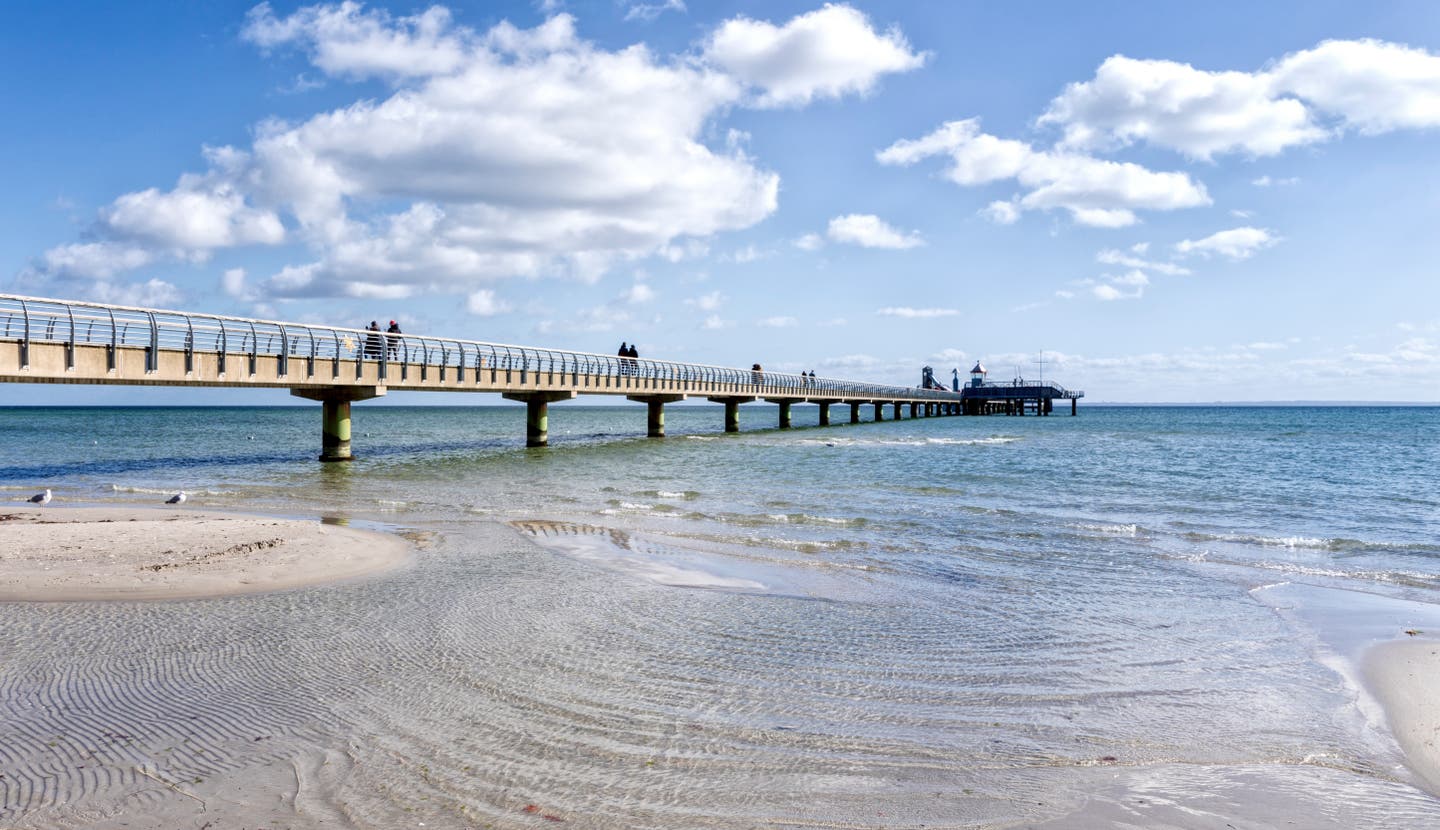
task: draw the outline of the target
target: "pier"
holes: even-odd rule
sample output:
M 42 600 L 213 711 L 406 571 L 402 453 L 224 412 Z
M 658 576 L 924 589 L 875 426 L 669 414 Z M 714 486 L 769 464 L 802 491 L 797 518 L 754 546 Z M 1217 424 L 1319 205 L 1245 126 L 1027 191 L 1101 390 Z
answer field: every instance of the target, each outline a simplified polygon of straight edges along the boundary
M 978 361 L 971 371 L 971 380 L 960 390 L 962 415 L 981 415 L 1000 414 L 1018 416 L 1029 414 L 1047 416 L 1054 410 L 1054 400 L 1069 401 L 1072 416 L 1077 415 L 1078 399 L 1084 397 L 1084 391 L 1069 390 L 1058 384 L 1039 381 L 1028 381 L 1018 378 L 1009 382 L 995 382 L 987 380 L 987 370 Z
M 849 405 L 849 423 L 860 423 L 863 406 L 873 406 L 874 420 L 899 419 L 962 414 L 963 395 L 953 390 L 885 385 L 829 378 L 434 337 L 0 294 L 0 383 L 54 383 L 164 386 L 286 388 L 293 396 L 321 403 L 321 461 L 351 461 L 351 404 L 387 395 L 388 391 L 491 392 L 526 405 L 526 446 L 548 445 L 548 404 L 585 395 L 618 396 L 647 405 L 647 436 L 664 437 L 664 405 L 695 398 L 723 405 L 723 431 L 739 432 L 739 405 L 760 401 L 777 405 L 777 428 L 789 428 L 794 404 L 819 406 L 819 425 L 829 426 L 831 406 Z

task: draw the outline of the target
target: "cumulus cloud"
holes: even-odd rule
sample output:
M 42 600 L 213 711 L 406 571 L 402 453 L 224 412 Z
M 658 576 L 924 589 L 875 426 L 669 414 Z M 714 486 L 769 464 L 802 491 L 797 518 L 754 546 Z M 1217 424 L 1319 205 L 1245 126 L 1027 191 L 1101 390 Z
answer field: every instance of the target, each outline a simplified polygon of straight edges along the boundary
M 1404 45 L 1366 39 L 1325 41 L 1313 48 L 1289 54 L 1258 71 L 1211 71 L 1168 60 L 1138 60 L 1117 54 L 1103 61 L 1092 80 L 1070 84 L 1050 105 L 1038 122 L 1061 128 L 1064 148 L 1088 151 L 1110 150 L 1141 141 L 1205 160 L 1226 152 L 1269 157 L 1292 147 L 1326 141 L 1350 129 L 1371 135 L 1406 128 L 1440 127 L 1440 56 Z
M 657 294 L 648 284 L 636 281 L 622 296 L 623 301 L 630 304 L 642 304 L 650 302 L 656 298 Z
M 1104 282 L 1091 286 L 1091 292 L 1097 298 L 1104 301 L 1111 301 L 1125 299 L 1138 299 L 1143 296 L 1145 288 L 1150 284 L 1148 276 L 1144 272 L 1137 269 L 1118 275 L 1107 276 Z
M 685 304 L 696 308 L 702 311 L 714 311 L 718 309 L 723 305 L 725 298 L 721 292 L 717 290 L 698 297 L 684 300 Z
M 927 55 L 914 52 L 899 29 L 877 32 L 863 13 L 845 4 L 828 4 L 822 8 L 795 17 L 782 26 L 742 17 L 725 22 L 704 43 L 703 58 L 761 92 L 755 103 L 763 108 L 803 105 L 816 98 L 837 98 L 847 94 L 868 94 L 882 75 L 913 70 L 924 64 Z
M 1069 152 L 1037 150 L 1025 142 L 999 138 L 980 131 L 978 118 L 949 122 L 920 139 L 898 141 L 876 155 L 880 163 L 907 166 L 933 156 L 947 156 L 949 165 L 942 175 L 960 186 L 978 186 L 1012 179 L 1028 191 L 1012 200 L 1007 208 L 987 208 L 1001 220 L 1013 220 L 1021 210 L 1066 209 L 1077 223 L 1097 227 L 1124 227 L 1138 222 L 1135 210 L 1170 210 L 1211 204 L 1205 187 L 1181 172 L 1155 172 L 1136 164 L 1111 161 Z
M 1251 184 L 1258 187 L 1287 186 L 1298 184 L 1300 180 L 1298 177 L 1281 178 L 1273 178 L 1268 175 L 1264 175 L 1252 180 Z
M 171 190 L 152 188 L 122 195 L 101 212 L 96 232 L 101 248 L 61 247 L 47 255 L 58 266 L 99 275 L 168 258 L 197 261 L 226 246 L 293 243 L 311 253 L 252 286 L 267 297 L 397 297 L 420 292 L 467 294 L 492 280 L 515 276 L 597 279 L 616 264 L 654 255 L 677 260 L 704 250 L 707 237 L 757 224 L 777 208 L 779 178 L 748 157 L 738 136 L 712 143 L 716 121 L 745 97 L 745 84 L 713 62 L 654 54 L 642 44 L 611 51 L 581 39 L 571 16 L 560 14 L 529 30 L 503 22 L 481 32 L 458 25 L 442 6 L 405 17 L 349 2 L 307 6 L 284 16 L 263 3 L 248 14 L 242 37 L 263 49 L 297 52 L 328 79 L 383 79 L 391 92 L 295 121 L 268 120 L 256 126 L 252 146 L 209 149 L 210 170 L 182 177 Z M 823 58 L 837 29 L 827 8 L 812 45 Z M 816 95 L 852 88 L 816 82 Z
M 876 315 L 895 317 L 907 319 L 924 319 L 954 316 L 959 314 L 957 309 L 938 308 L 887 307 L 886 307 L 876 311 Z
M 761 319 L 757 323 L 758 326 L 768 328 L 788 328 L 798 326 L 798 321 L 795 317 L 787 316 L 773 316 Z
M 1175 250 L 1182 255 L 1194 254 L 1203 256 L 1220 255 L 1235 261 L 1248 258 L 1258 251 L 1272 246 L 1280 241 L 1270 230 L 1246 226 L 1218 232 L 1207 237 L 1197 240 L 1183 240 L 1175 245 Z
M 851 214 L 830 219 L 826 233 L 832 241 L 857 245 L 870 248 L 905 249 L 913 248 L 924 244 L 923 240 L 917 232 L 903 232 L 891 226 L 875 215 Z
M 312 63 L 328 75 L 362 77 L 377 75 L 399 77 L 422 76 L 454 71 L 466 60 L 473 34 L 469 30 L 452 28 L 451 14 L 445 7 L 433 6 L 417 15 L 394 18 L 383 9 L 365 10 L 362 3 L 346 1 L 338 4 L 305 6 L 286 18 L 277 18 L 268 2 L 257 5 L 247 15 L 241 37 L 267 50 L 289 45 L 305 48 Z
M 42 258 L 43 268 L 47 273 L 63 278 L 73 277 L 107 279 L 119 273 L 144 266 L 154 261 L 154 253 L 136 245 L 109 241 L 98 242 L 69 244 L 55 247 L 45 252 Z
M 466 301 L 466 308 L 468 312 L 476 316 L 487 317 L 505 313 L 512 310 L 512 305 L 498 298 L 493 289 L 480 289 L 469 294 Z

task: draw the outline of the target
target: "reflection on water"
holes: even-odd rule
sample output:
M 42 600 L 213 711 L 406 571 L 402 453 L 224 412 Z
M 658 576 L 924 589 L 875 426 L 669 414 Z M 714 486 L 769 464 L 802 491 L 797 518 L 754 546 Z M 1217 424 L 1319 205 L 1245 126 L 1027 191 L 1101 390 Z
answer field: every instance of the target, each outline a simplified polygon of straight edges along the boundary
M 1359 417 L 1097 410 L 1073 419 L 951 419 L 714 437 L 716 441 L 576 440 L 537 454 L 506 446 L 512 411 L 475 415 L 360 412 L 389 443 L 349 466 L 292 462 L 236 466 L 221 480 L 181 465 L 133 465 L 145 452 L 119 451 L 132 474 L 66 478 L 59 492 L 105 501 L 186 486 L 205 504 L 390 524 L 436 534 L 411 568 L 366 581 L 257 596 L 191 602 L 0 604 L 0 825 L 37 826 L 532 827 L 549 819 L 586 827 L 1223 826 L 1226 821 L 1323 827 L 1440 826 L 1440 802 L 1415 788 L 1394 748 L 1357 707 L 1353 682 L 1320 654 L 1317 593 L 1251 590 L 1283 579 L 1433 602 L 1435 502 L 1393 503 L 1363 476 L 1423 474 L 1400 455 L 1420 451 L 1427 413 L 1392 434 Z M 0 436 L 0 459 L 26 456 L 30 467 L 72 470 L 64 433 L 11 425 Z M 277 452 L 312 453 L 314 411 L 293 415 L 229 413 L 247 433 L 269 428 Z M 623 433 L 635 412 L 555 409 L 550 418 L 583 435 Z M 678 406 L 666 425 L 677 435 L 717 426 Z M 1251 458 L 1252 471 L 1205 453 L 1220 445 Z M 1259 598 L 1307 596 L 1304 613 Z M 414 451 L 444 445 L 462 431 L 457 452 Z M 155 446 L 155 458 L 179 457 L 177 447 Z M 17 496 L 34 490 L 0 475 Z M 116 431 L 140 423 L 118 412 Z

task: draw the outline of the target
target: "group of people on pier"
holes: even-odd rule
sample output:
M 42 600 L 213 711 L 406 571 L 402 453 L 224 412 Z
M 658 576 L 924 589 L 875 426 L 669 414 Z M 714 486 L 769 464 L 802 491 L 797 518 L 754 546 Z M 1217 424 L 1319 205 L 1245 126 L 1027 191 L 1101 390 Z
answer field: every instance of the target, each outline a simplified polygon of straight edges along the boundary
M 363 350 L 365 358 L 378 360 L 385 356 L 394 361 L 399 355 L 401 344 L 401 330 L 396 320 L 391 320 L 387 329 L 382 333 L 377 321 L 372 321 L 368 327 Z
M 619 348 L 617 355 L 620 359 L 620 370 L 622 374 L 635 374 L 637 366 L 637 362 L 639 355 L 636 346 L 622 341 Z

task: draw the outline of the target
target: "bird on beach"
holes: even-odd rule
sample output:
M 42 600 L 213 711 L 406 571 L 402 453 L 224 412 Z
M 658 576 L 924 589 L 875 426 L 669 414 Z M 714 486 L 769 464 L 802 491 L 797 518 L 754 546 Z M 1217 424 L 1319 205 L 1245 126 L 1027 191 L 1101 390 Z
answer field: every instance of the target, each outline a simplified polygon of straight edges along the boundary
M 52 491 L 47 488 L 43 493 L 37 494 L 31 497 L 28 501 L 42 506 L 48 505 L 52 499 Z
M 180 491 L 165 502 L 167 504 L 182 504 L 186 502 L 187 496 L 184 491 Z

